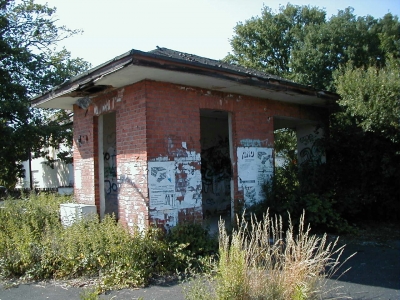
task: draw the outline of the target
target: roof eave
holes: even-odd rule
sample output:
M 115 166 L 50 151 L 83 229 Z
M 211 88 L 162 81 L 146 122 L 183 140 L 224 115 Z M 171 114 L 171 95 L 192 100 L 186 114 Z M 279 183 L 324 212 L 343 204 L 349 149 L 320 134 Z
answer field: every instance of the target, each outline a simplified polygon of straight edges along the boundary
M 221 79 L 236 82 L 246 86 L 250 86 L 275 91 L 282 91 L 295 93 L 301 95 L 305 95 L 314 96 L 325 100 L 328 104 L 336 101 L 340 97 L 336 94 L 325 91 L 320 91 L 313 88 L 275 77 L 261 77 L 251 73 L 247 73 L 225 68 L 201 63 L 194 61 L 188 61 L 175 58 L 137 50 L 131 50 L 105 63 L 87 71 L 56 87 L 48 92 L 33 98 L 31 102 L 32 106 L 39 107 L 49 101 L 73 93 L 79 96 L 79 91 L 89 85 L 94 84 L 98 80 L 109 74 L 113 73 L 128 66 L 139 66 L 159 69 L 160 71 L 164 70 L 180 72 Z

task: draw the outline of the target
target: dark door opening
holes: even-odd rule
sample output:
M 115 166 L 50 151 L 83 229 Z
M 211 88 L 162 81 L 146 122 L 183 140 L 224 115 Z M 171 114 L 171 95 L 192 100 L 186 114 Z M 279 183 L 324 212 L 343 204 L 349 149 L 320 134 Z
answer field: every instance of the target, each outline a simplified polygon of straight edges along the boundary
M 231 150 L 229 120 L 229 116 L 228 112 L 209 110 L 201 110 L 200 116 L 201 138 L 201 164 L 202 186 L 202 200 L 203 216 L 206 224 L 210 226 L 210 231 L 217 231 L 218 219 L 223 218 L 226 222 L 230 222 L 231 216 L 231 187 L 232 169 L 230 156 Z
M 102 147 L 103 151 L 104 173 L 104 195 L 105 201 L 104 214 L 113 214 L 118 220 L 118 185 L 117 181 L 116 140 L 116 115 L 114 111 L 114 113 L 104 114 L 102 119 L 103 121 L 103 134 L 102 139 L 103 143 Z

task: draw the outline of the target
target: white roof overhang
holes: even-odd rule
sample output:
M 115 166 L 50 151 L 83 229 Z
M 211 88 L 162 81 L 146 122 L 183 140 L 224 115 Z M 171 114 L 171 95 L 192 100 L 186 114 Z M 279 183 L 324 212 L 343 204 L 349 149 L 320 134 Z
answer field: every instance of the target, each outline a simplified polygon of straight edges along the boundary
M 158 58 L 143 56 L 139 58 L 126 55 L 121 58 L 115 59 L 96 68 L 48 92 L 33 99 L 31 104 L 36 107 L 49 108 L 71 109 L 78 99 L 85 97 L 92 97 L 109 90 L 116 89 L 145 80 L 151 80 L 172 83 L 184 86 L 201 88 L 212 91 L 251 96 L 284 102 L 315 106 L 325 106 L 333 101 L 336 96 L 326 95 L 324 91 L 318 91 L 314 89 L 286 81 L 282 81 L 274 79 L 268 79 L 232 72 L 226 69 L 220 70 L 210 67 L 165 60 Z

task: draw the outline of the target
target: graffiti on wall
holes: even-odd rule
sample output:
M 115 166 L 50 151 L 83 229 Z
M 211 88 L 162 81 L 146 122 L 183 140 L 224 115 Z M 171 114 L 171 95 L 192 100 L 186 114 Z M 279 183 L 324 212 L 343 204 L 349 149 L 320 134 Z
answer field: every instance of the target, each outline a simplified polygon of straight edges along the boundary
M 103 133 L 103 145 L 104 181 L 105 203 L 105 213 L 110 214 L 114 213 L 118 218 L 118 189 L 117 172 L 116 149 L 116 134 L 114 126 L 105 126 Z M 107 121 L 109 125 L 113 123 L 111 119 Z M 109 115 L 108 118 L 112 118 Z
M 273 177 L 273 148 L 244 147 L 238 147 L 237 150 L 238 173 L 239 179 L 238 188 L 243 194 L 245 205 L 251 205 L 260 201 L 264 198 L 263 185 Z
M 106 195 L 110 194 L 113 192 L 117 192 L 118 188 L 117 183 L 116 160 L 116 152 L 114 147 L 109 147 L 103 156 L 104 160 L 104 175 L 105 191 Z
M 318 131 L 313 132 L 303 136 L 298 139 L 299 143 L 299 165 L 312 165 L 316 166 L 320 165 L 325 162 L 325 151 L 322 139 Z
M 203 204 L 204 212 L 205 216 L 210 216 L 216 214 L 221 214 L 230 212 L 231 205 L 230 182 L 232 176 L 231 167 L 231 163 L 229 155 L 229 141 L 228 137 L 223 138 L 219 136 L 214 145 L 202 150 L 201 157 L 202 191 L 204 201 Z

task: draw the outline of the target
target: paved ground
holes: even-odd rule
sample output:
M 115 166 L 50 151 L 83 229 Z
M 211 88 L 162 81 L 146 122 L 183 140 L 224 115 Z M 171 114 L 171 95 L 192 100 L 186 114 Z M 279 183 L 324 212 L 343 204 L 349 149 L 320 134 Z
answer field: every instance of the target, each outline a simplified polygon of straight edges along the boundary
M 391 300 L 400 299 L 400 238 L 386 238 L 391 234 L 389 230 L 383 238 L 375 236 L 362 239 L 347 239 L 345 257 L 357 251 L 357 254 L 346 263 L 343 270 L 350 266 L 352 267 L 349 271 L 340 278 L 336 280 L 328 280 L 326 287 L 327 290 L 335 289 L 325 295 L 323 299 L 352 299 L 361 300 L 380 299 Z M 54 299 L 62 300 L 71 299 L 79 299 L 85 290 L 82 288 L 73 287 L 59 282 L 41 283 L 21 284 L 15 286 L 0 284 L 0 300 L 31 300 Z M 109 299 L 120 300 L 127 299 L 132 300 L 141 298 L 145 300 L 155 299 L 158 300 L 165 299 L 184 300 L 183 290 L 188 285 L 175 282 L 151 286 L 143 289 L 131 290 L 126 289 L 118 291 L 114 291 L 100 296 L 100 299 Z

